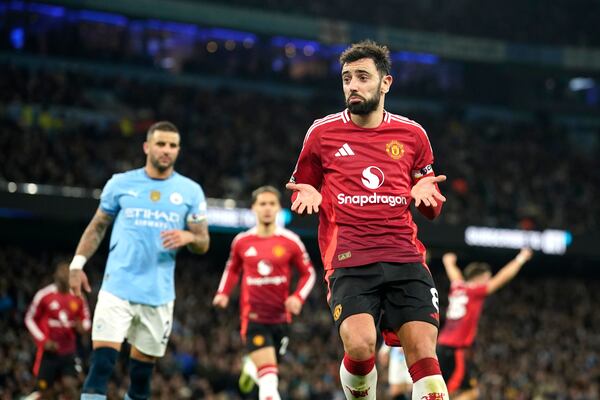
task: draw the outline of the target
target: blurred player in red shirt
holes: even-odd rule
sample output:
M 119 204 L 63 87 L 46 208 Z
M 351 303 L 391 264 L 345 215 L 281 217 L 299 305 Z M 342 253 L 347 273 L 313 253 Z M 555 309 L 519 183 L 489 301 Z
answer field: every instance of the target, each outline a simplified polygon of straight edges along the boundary
M 438 354 L 443 375 L 447 382 L 449 393 L 453 395 L 453 400 L 465 400 L 478 399 L 479 391 L 471 357 L 472 353 L 471 348 L 476 337 L 477 329 L 485 298 L 502 287 L 515 277 L 522 267 L 532 256 L 532 251 L 528 249 L 522 249 L 517 256 L 501 269 L 493 277 L 489 264 L 476 262 L 470 264 L 465 268 L 464 276 L 457 264 L 457 256 L 453 253 L 446 253 L 443 257 L 443 263 L 448 277 L 451 283 L 448 306 L 445 324 L 441 330 L 438 340 Z
M 431 220 L 439 215 L 444 199 L 436 184 L 445 180 L 445 176 L 435 176 L 433 169 L 433 153 L 427 134 L 421 125 L 407 118 L 390 113 L 384 109 L 384 101 L 392 83 L 390 54 L 388 49 L 371 41 L 364 41 L 347 48 L 340 57 L 342 85 L 347 109 L 315 121 L 306 134 L 298 161 L 287 188 L 294 191 L 292 210 L 300 214 L 320 212 L 319 244 L 329 291 L 328 301 L 346 353 L 340 368 L 341 386 L 348 399 L 374 399 L 376 394 L 377 372 L 375 366 L 376 323 L 380 324 L 387 344 L 403 346 L 413 383 L 413 399 L 448 400 L 447 390 L 440 371 L 435 351 L 439 320 L 438 295 L 431 275 L 425 263 L 425 248 L 417 238 L 417 230 L 409 208 L 413 200 L 418 210 Z
M 291 321 L 291 315 L 298 315 L 315 282 L 315 272 L 304 246 L 297 234 L 276 225 L 276 218 L 281 209 L 279 191 L 271 186 L 264 186 L 254 190 L 252 198 L 252 208 L 256 215 L 257 223 L 256 227 L 237 235 L 232 243 L 230 253 L 213 305 L 222 308 L 227 307 L 231 292 L 242 275 L 240 301 L 241 333 L 251 362 L 245 362 L 242 376 L 247 375 L 252 376 L 258 383 L 260 400 L 280 400 L 278 389 L 278 375 L 277 358 L 285 354 L 288 343 L 288 326 Z M 299 277 L 296 290 L 290 295 L 291 264 L 299 271 Z M 245 388 L 241 379 L 240 390 L 249 391 L 252 386 Z
M 63 398 L 74 399 L 78 398 L 77 388 L 78 384 L 78 373 L 81 372 L 76 359 L 76 336 L 89 331 L 91 325 L 89 309 L 86 301 L 81 297 L 76 296 L 70 293 L 69 284 L 69 263 L 61 262 L 57 265 L 54 275 L 54 282 L 38 291 L 29 307 L 25 317 L 25 324 L 37 344 L 37 352 L 33 371 L 37 379 L 36 386 L 42 399 L 58 398 L 57 394 L 53 392 L 54 383 L 58 381 L 62 384 Z

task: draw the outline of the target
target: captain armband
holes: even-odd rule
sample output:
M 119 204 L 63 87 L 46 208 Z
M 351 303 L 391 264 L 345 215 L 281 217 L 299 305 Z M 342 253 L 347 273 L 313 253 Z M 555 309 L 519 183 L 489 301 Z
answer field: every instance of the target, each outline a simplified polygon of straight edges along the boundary
M 433 169 L 431 164 L 430 164 L 420 169 L 412 171 L 412 178 L 416 180 L 421 178 L 433 172 Z

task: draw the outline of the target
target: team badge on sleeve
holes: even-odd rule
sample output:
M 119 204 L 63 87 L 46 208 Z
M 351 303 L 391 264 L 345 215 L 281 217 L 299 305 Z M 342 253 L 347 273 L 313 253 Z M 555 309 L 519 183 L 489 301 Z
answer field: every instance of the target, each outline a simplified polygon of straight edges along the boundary
M 186 221 L 189 224 L 193 224 L 202 222 L 206 220 L 206 215 L 198 213 L 190 213 L 192 214 L 188 214 Z
M 188 215 L 186 220 L 188 224 L 200 223 L 201 222 L 205 221 L 207 218 L 206 213 L 207 209 L 207 205 L 206 201 L 203 201 L 199 203 L 197 212 L 189 214 Z

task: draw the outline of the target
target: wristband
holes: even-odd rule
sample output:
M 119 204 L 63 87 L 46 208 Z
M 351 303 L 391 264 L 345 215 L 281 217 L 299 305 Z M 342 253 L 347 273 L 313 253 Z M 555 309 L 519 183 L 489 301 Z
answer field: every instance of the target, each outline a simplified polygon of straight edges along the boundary
M 82 255 L 75 255 L 72 260 L 69 267 L 70 270 L 82 270 L 84 266 L 87 261 L 86 257 Z

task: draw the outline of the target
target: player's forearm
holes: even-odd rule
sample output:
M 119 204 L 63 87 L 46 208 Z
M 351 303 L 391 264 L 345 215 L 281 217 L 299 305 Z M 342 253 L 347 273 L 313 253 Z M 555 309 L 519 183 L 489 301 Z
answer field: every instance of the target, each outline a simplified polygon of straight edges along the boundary
M 309 267 L 304 272 L 303 270 L 298 280 L 297 287 L 293 294 L 297 297 L 304 303 L 306 299 L 312 290 L 314 286 L 316 279 L 316 275 L 313 267 Z
M 520 260 L 514 259 L 511 261 L 497 273 L 499 274 L 497 275 L 501 276 L 507 281 L 513 278 L 516 276 L 525 263 Z
M 444 261 L 444 265 L 446 273 L 450 281 L 457 280 L 462 280 L 463 278 L 462 273 L 457 265 L 455 264 L 445 263 Z
M 514 259 L 501 269 L 492 279 L 488 284 L 488 293 L 492 293 L 501 288 L 515 277 L 523 266 L 525 262 L 521 260 Z
M 89 224 L 83 234 L 77 247 L 75 254 L 83 256 L 88 259 L 96 252 L 105 235 L 106 231 L 106 227 L 102 227 L 98 225 Z
M 98 210 L 96 214 L 85 230 L 80 240 L 75 253 L 88 259 L 96 252 L 105 235 L 108 228 L 113 218 L 99 210 Z
M 194 234 L 194 241 L 187 245 L 188 250 L 196 254 L 205 254 L 209 250 L 210 244 L 210 238 L 208 235 L 204 235 Z

